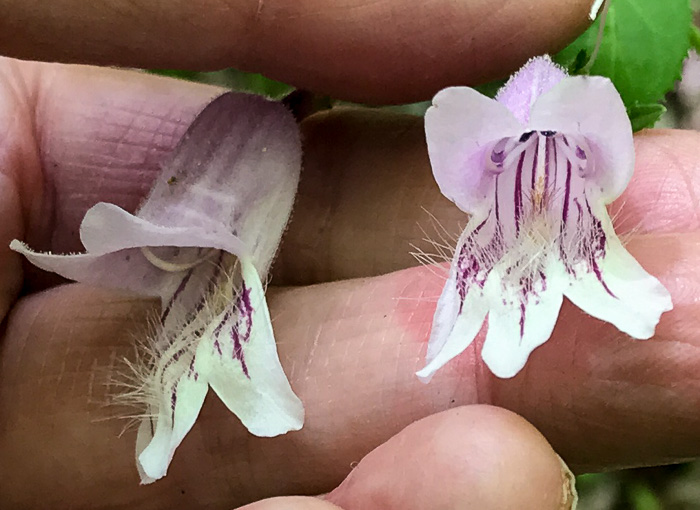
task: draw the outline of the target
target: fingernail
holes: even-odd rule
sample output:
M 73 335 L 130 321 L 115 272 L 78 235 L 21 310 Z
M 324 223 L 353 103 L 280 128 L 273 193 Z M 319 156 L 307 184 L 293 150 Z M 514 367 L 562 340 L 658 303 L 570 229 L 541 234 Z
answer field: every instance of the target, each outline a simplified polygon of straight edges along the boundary
M 575 476 L 565 463 L 561 457 L 558 458 L 561 464 L 562 484 L 562 497 L 560 509 L 563 510 L 574 510 L 577 508 L 578 500 L 578 496 L 575 485 Z

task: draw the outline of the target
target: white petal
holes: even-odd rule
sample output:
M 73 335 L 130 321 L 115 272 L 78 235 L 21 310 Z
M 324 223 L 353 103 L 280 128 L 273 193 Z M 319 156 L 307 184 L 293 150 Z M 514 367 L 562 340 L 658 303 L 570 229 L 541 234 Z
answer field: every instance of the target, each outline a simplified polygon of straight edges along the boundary
M 467 293 L 461 313 L 459 313 L 459 297 L 454 278 L 450 278 L 446 284 L 437 306 L 434 318 L 426 359 L 426 366 L 416 374 L 422 382 L 428 383 L 436 372 L 448 362 L 463 352 L 472 342 L 483 326 L 487 311 L 486 304 L 479 288 Z
M 449 277 L 442 290 L 433 319 L 433 323 L 428 342 L 428 351 L 425 357 L 425 366 L 415 374 L 425 383 L 429 383 L 435 373 L 449 361 L 463 352 L 472 342 L 484 323 L 486 316 L 486 307 L 480 288 L 471 290 L 465 297 L 462 313 L 459 312 L 460 300 L 455 271 L 454 262 Z
M 137 466 L 141 477 L 142 484 L 150 483 L 165 476 L 169 465 L 176 449 L 194 424 L 203 404 L 208 388 L 206 382 L 192 377 L 184 376 L 178 381 L 174 414 L 171 405 L 171 395 L 163 395 L 163 399 L 157 416 L 152 419 L 144 419 L 139 428 L 136 445 Z M 151 426 L 154 426 L 154 434 L 152 434 Z
M 554 63 L 548 55 L 532 57 L 520 70 L 516 72 L 498 92 L 495 98 L 498 102 L 505 105 L 523 125 L 528 125 L 531 109 L 537 98 L 550 89 L 567 76 L 566 71 L 558 65 Z
M 450 334 L 454 327 L 459 314 L 460 302 L 459 292 L 458 292 L 455 272 L 453 267 L 440 295 L 434 315 L 432 323 L 430 338 L 428 344 L 426 356 L 426 365 L 429 365 L 437 356 L 444 347 Z
M 444 286 L 435 311 L 426 356 L 426 366 L 415 374 L 422 382 L 428 383 L 439 369 L 466 349 L 474 339 L 482 327 L 487 311 L 486 303 L 481 286 L 472 282 L 466 292 L 464 303 L 460 308 L 461 299 L 457 280 L 460 256 L 465 245 L 470 240 L 471 249 L 479 249 L 483 247 L 479 243 L 487 245 L 494 235 L 492 223 L 487 223 L 488 218 L 483 219 L 473 215 L 459 239 L 451 264 L 449 277 Z M 475 241 L 478 246 L 471 245 Z
M 634 148 L 631 124 L 619 94 L 609 79 L 597 76 L 576 76 L 566 78 L 540 97 L 534 104 L 531 114 L 529 129 L 536 130 L 549 130 L 574 135 L 582 135 L 594 145 L 595 165 L 595 180 L 601 191 L 605 203 L 609 203 L 621 194 L 628 184 L 634 169 Z
M 241 268 L 244 285 L 249 288 L 252 313 L 250 337 L 241 345 L 243 364 L 234 351 L 235 346 L 231 337 L 231 330 L 236 327 L 238 317 L 235 313 L 220 327 L 219 346 L 215 345 L 214 330 L 217 324 L 207 331 L 197 351 L 195 368 L 208 382 L 228 408 L 238 417 L 252 434 L 269 437 L 300 429 L 303 425 L 304 413 L 302 404 L 291 388 L 279 360 L 263 289 L 256 269 L 248 259 L 241 259 Z
M 129 290 L 143 296 L 162 297 L 164 307 L 170 306 L 172 296 L 188 273 L 184 271 L 176 273 L 158 270 L 139 249 L 125 249 L 100 255 L 90 253 L 67 255 L 34 252 L 19 240 L 14 240 L 10 245 L 11 249 L 23 255 L 34 265 L 44 270 L 56 273 L 68 279 L 96 286 Z M 185 292 L 179 295 L 179 305 L 196 306 L 208 284 L 208 278 L 216 267 L 211 263 L 217 259 L 207 262 L 192 270 L 194 274 Z
M 441 91 L 433 98 L 433 106 L 428 109 L 425 116 L 425 130 L 430 160 L 435 178 L 443 194 L 464 211 L 470 213 L 482 212 L 491 205 L 492 197 L 488 192 L 492 178 L 485 170 L 484 150 L 486 146 L 503 138 L 522 135 L 524 128 L 505 106 L 467 87 L 451 87 Z
M 167 246 L 188 247 L 198 247 L 219 249 L 238 256 L 246 256 L 248 252 L 243 242 L 236 236 L 224 230 L 209 230 L 199 227 L 166 227 L 157 225 L 133 215 L 113 204 L 100 202 L 87 211 L 80 228 L 81 241 L 90 254 L 100 255 L 131 248 Z
M 561 288 L 561 277 L 555 270 L 547 272 L 547 289 L 536 296 L 530 296 L 522 314 L 518 299 L 504 304 L 501 294 L 501 285 L 497 278 L 490 278 L 487 284 L 493 296 L 489 301 L 491 306 L 489 311 L 487 336 L 481 354 L 484 361 L 495 375 L 502 378 L 509 378 L 514 376 L 524 367 L 529 356 L 533 350 L 547 341 L 550 337 L 556 322 L 563 299 Z
M 614 232 L 610 220 L 604 207 L 599 207 L 593 212 L 603 223 L 606 236 L 606 255 L 599 261 L 600 279 L 592 272 L 580 272 L 564 293 L 574 304 L 592 316 L 615 325 L 621 331 L 637 339 L 647 339 L 652 337 L 661 314 L 672 309 L 671 296 L 664 286 L 654 277 L 648 274 L 630 253 L 624 248 Z

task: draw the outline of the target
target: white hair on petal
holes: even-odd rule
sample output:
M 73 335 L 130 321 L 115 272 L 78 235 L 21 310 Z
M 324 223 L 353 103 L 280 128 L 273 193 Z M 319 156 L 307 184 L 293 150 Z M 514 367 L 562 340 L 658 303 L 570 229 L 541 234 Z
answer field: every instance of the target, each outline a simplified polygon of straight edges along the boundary
M 202 296 L 202 302 L 194 315 L 187 316 L 187 312 L 175 305 L 169 316 L 177 319 L 167 321 L 167 327 L 161 323 L 159 315 L 151 315 L 147 331 L 136 339 L 136 352 L 134 360 L 123 358 L 123 370 L 112 377 L 111 385 L 119 389 L 118 393 L 111 395 L 111 404 L 133 410 L 115 417 L 129 420 L 125 430 L 142 419 L 155 418 L 164 401 L 172 393 L 181 377 L 195 377 L 194 364 L 195 354 L 203 333 L 216 321 L 220 320 L 221 314 L 235 302 L 241 290 L 240 264 L 237 258 L 228 254 L 221 262 L 222 268 L 216 281 L 208 295 Z M 204 263 L 214 263 L 209 260 Z
M 423 211 L 428 215 L 429 219 L 427 228 L 418 222 L 418 227 L 422 234 L 421 242 L 426 244 L 426 247 L 422 247 L 418 244 L 414 243 L 409 243 L 412 250 L 410 253 L 420 264 L 424 266 L 434 274 L 442 279 L 447 279 L 449 268 L 442 265 L 447 262 L 451 262 L 454 256 L 455 250 L 458 242 L 459 236 L 448 231 L 437 218 L 433 213 L 424 208 Z

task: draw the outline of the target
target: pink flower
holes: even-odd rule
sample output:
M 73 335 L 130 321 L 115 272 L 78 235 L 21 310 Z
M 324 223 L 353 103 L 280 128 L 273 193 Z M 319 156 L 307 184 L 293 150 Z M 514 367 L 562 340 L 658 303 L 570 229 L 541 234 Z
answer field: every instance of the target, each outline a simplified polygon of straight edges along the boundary
M 623 192 L 634 171 L 634 149 L 631 125 L 618 92 L 606 77 L 569 76 L 546 56 L 532 59 L 503 87 L 494 101 L 467 87 L 451 87 L 438 93 L 425 117 L 427 143 L 434 175 L 442 193 L 472 217 L 458 242 L 447 282 L 437 305 L 427 353 L 427 364 L 417 375 L 425 381 L 472 342 L 488 316 L 488 330 L 481 356 L 494 374 L 500 377 L 513 377 L 523 368 L 531 352 L 551 336 L 564 296 L 592 316 L 610 323 L 636 339 L 650 339 L 662 313 L 672 308 L 670 295 L 657 279 L 649 275 L 625 249 L 615 233 L 605 207 Z
M 273 436 L 303 427 L 303 406 L 293 392 L 280 365 L 262 285 L 288 219 L 298 183 L 301 160 L 300 140 L 295 120 L 283 106 L 254 96 L 229 93 L 221 96 L 205 108 L 185 134 L 136 216 L 111 204 L 99 203 L 86 213 L 79 232 L 87 253 L 74 255 L 37 254 L 17 240 L 10 245 L 37 266 L 76 281 L 123 289 L 161 298 L 162 311 L 145 360 L 135 368 L 137 379 L 133 395 L 146 409 L 137 437 L 137 464 L 144 484 L 164 476 L 175 450 L 195 422 L 210 385 L 253 435 Z

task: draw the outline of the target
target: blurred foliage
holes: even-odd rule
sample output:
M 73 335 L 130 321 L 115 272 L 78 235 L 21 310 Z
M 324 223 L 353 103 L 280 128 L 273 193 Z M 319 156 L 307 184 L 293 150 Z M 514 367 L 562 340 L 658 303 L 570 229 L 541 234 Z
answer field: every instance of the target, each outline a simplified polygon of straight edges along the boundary
M 151 73 L 180 79 L 199 82 L 209 84 L 240 91 L 244 91 L 266 96 L 275 99 L 280 99 L 295 89 L 292 86 L 276 81 L 270 79 L 260 74 L 243 72 L 233 69 L 225 69 L 225 70 L 209 72 L 201 72 L 182 70 L 150 70 Z
M 576 478 L 580 499 L 578 510 L 700 510 L 700 463 L 688 464 L 626 470 L 608 473 L 582 475 Z

